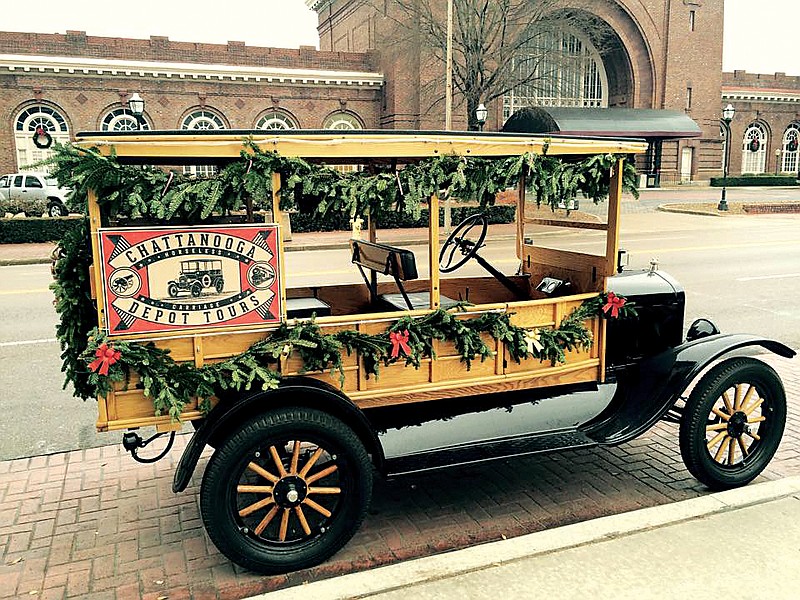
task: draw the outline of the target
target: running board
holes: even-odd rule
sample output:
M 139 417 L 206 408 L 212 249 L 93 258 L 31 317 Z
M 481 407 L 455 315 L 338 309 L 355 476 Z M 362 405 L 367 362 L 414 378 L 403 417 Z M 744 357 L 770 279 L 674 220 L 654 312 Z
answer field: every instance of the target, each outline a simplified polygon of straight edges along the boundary
M 421 472 L 453 466 L 471 464 L 492 460 L 585 447 L 597 446 L 598 444 L 579 431 L 563 431 L 556 433 L 492 440 L 485 442 L 439 449 L 386 459 L 385 469 L 387 476 L 395 476 Z

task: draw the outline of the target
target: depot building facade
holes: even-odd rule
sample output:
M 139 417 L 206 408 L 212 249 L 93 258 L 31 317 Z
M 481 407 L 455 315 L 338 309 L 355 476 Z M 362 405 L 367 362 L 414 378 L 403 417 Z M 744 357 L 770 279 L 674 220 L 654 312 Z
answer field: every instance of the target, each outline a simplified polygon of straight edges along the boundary
M 286 128 L 331 129 L 443 129 L 444 64 L 420 43 L 401 53 L 390 42 L 399 35 L 395 21 L 399 14 L 393 2 L 365 4 L 356 0 L 306 0 L 319 17 L 320 51 L 310 47 L 291 49 L 253 47 L 234 41 L 223 44 L 179 42 L 155 35 L 146 40 L 95 37 L 79 31 L 56 34 L 0 32 L 0 172 L 13 172 L 47 156 L 49 150 L 35 134 L 44 130 L 53 141 L 67 141 L 83 130 L 178 129 L 263 129 Z M 595 47 L 588 32 L 569 28 L 552 34 L 552 46 L 562 49 L 556 77 L 545 85 L 522 87 L 489 104 L 485 130 L 499 130 L 510 115 L 525 106 L 645 109 L 680 111 L 696 123 L 700 131 L 692 138 L 658 140 L 640 169 L 657 174 L 661 184 L 696 181 L 720 175 L 725 138 L 720 135 L 721 108 L 730 102 L 738 109 L 731 126 L 731 172 L 796 172 L 800 88 L 795 78 L 722 72 L 723 0 L 589 0 L 573 6 L 590 17 L 585 22 L 603 31 L 604 47 Z M 453 128 L 466 128 L 464 100 L 455 93 Z M 136 92 L 146 101 L 144 114 L 137 121 L 126 102 Z

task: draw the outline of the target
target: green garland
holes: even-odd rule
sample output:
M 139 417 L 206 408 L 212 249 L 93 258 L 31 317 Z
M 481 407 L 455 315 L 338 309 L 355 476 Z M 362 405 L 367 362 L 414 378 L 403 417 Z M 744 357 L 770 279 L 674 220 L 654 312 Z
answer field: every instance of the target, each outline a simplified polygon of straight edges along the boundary
M 270 206 L 273 171 L 281 174 L 280 204 L 283 209 L 295 209 L 323 216 L 331 212 L 351 215 L 370 215 L 376 218 L 389 211 L 406 212 L 418 218 L 422 205 L 436 192 L 443 199 L 450 197 L 478 201 L 481 206 L 493 204 L 497 193 L 514 186 L 523 173 L 537 203 L 555 207 L 582 194 L 598 203 L 608 196 L 610 170 L 620 156 L 609 154 L 592 156 L 575 163 L 544 154 L 528 153 L 503 159 L 489 159 L 477 157 L 444 156 L 425 159 L 394 172 L 367 170 L 343 173 L 332 168 L 262 150 L 247 139 L 239 160 L 234 160 L 212 178 L 195 178 L 153 167 L 128 166 L 119 163 L 113 151 L 106 157 L 95 148 L 84 149 L 70 144 L 56 145 L 54 155 L 44 162 L 60 185 L 72 189 L 68 204 L 74 209 L 85 208 L 88 191 L 93 189 L 108 214 L 166 222 L 195 222 L 241 210 Z M 625 160 L 623 187 L 638 197 L 635 167 L 632 160 Z
M 566 352 L 577 348 L 588 349 L 593 341 L 592 332 L 584 326 L 584 320 L 601 313 L 609 295 L 601 294 L 584 302 L 563 319 L 556 329 L 537 329 L 538 342 L 532 347 L 530 341 L 531 331 L 510 323 L 510 313 L 487 312 L 473 319 L 457 319 L 463 304 L 447 310 L 439 309 L 421 317 L 401 317 L 380 334 L 370 335 L 350 330 L 325 335 L 313 319 L 291 326 L 282 324 L 264 340 L 255 343 L 248 350 L 225 361 L 196 368 L 192 364 L 175 362 L 167 350 L 159 349 L 152 343 L 113 341 L 96 329 L 90 333 L 88 346 L 80 358 L 87 383 L 95 397 L 108 395 L 114 383 L 125 381 L 133 371 L 138 374 L 143 394 L 153 399 L 156 416 L 166 414 L 177 421 L 186 404 L 197 397 L 201 411 L 210 409 L 209 398 L 228 390 L 251 390 L 256 385 L 265 390 L 279 386 L 280 375 L 269 366 L 296 353 L 304 363 L 301 372 L 318 372 L 328 370 L 339 373 L 340 385 L 344 385 L 343 352 L 359 354 L 368 377 L 379 376 L 379 365 L 389 365 L 402 360 L 418 369 L 424 358 L 436 358 L 433 340 L 453 342 L 467 368 L 478 358 L 482 361 L 492 356 L 492 349 L 481 339 L 481 333 L 487 333 L 504 344 L 510 356 L 517 362 L 530 358 L 549 361 L 553 365 L 566 362 Z M 407 336 L 408 352 L 393 353 L 392 333 Z M 102 356 L 113 351 L 116 357 L 106 367 L 106 374 L 99 368 Z M 622 317 L 635 315 L 635 308 L 628 302 L 618 311 Z

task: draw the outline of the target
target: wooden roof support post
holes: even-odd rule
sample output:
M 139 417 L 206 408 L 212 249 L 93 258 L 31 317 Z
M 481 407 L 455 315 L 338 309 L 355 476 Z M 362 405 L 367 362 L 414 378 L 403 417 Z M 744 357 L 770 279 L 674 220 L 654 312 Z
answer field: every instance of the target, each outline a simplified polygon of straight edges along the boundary
M 430 284 L 430 308 L 433 310 L 440 308 L 440 284 L 439 261 L 439 199 L 437 194 L 433 194 L 430 199 L 429 206 L 429 262 Z
M 92 274 L 94 287 L 96 291 L 96 300 L 98 319 L 98 327 L 103 331 L 106 327 L 106 318 L 104 302 L 105 298 L 103 291 L 104 287 L 100 249 L 99 230 L 102 224 L 101 217 L 101 213 L 96 194 L 94 190 L 88 190 L 88 209 L 92 250 L 93 272 Z
M 526 190 L 526 168 L 523 167 L 518 184 L 518 193 L 516 213 L 516 252 L 519 260 L 523 261 L 523 248 L 525 225 L 525 212 Z
M 282 215 L 280 207 L 280 196 L 281 182 L 280 173 L 272 172 L 272 210 L 274 223 L 279 226 L 277 228 L 278 233 L 277 248 L 279 255 L 279 267 L 280 271 L 279 280 L 280 284 L 281 320 L 286 320 L 286 282 L 285 259 L 282 224 Z
M 613 276 L 617 271 L 618 264 L 619 236 L 618 224 L 619 220 L 620 212 L 623 177 L 624 160 L 621 157 L 612 168 L 609 189 L 608 222 L 606 248 L 606 268 L 605 277 Z

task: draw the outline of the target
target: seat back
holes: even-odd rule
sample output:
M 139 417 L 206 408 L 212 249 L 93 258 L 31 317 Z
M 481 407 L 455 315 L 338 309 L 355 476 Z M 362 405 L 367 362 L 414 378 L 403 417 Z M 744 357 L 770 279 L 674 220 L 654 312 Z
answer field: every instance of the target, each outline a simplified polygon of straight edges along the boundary
M 362 240 L 351 240 L 352 262 L 357 265 L 384 275 L 388 275 L 402 281 L 417 279 L 418 275 L 414 254 L 410 250 Z

